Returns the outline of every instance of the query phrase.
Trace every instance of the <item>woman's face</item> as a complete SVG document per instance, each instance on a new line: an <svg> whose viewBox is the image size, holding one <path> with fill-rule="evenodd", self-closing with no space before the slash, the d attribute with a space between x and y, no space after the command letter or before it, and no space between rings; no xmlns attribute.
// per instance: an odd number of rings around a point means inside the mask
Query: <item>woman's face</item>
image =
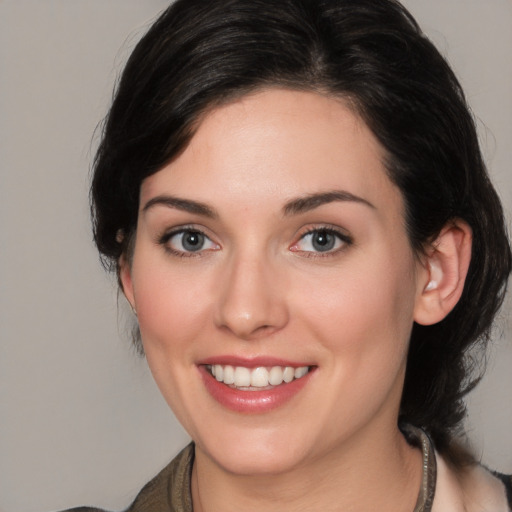
<svg viewBox="0 0 512 512"><path fill-rule="evenodd" d="M186 150L178 158L143 182L132 267L121 270L126 295L136 309L147 359L156 382L173 411L195 441L198 452L229 471L246 474L282 472L363 444L370 449L396 429L409 337L419 296L427 280L426 272L411 250L404 225L404 206L400 192L387 177L383 164L383 151L365 124L341 101L314 93L274 89L247 96L214 110L204 118Z"/></svg>

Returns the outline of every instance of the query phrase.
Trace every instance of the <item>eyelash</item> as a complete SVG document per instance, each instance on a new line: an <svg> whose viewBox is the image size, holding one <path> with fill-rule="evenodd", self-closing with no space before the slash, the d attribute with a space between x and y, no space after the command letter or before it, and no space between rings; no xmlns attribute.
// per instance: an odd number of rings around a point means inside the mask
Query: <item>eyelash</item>
<svg viewBox="0 0 512 512"><path fill-rule="evenodd" d="M294 252L301 253L302 256L310 258L320 258L331 257L345 250L349 246L353 244L353 239L349 235L334 227L323 225L319 225L309 229L303 233L301 235L298 241L294 243L290 249ZM323 233L335 237L341 245L333 250L321 251L303 251L296 246L307 237L317 233Z"/></svg>
<svg viewBox="0 0 512 512"><path fill-rule="evenodd" d="M330 226L320 225L309 229L300 235L299 239L290 247L290 251L301 254L303 257L314 258L322 258L332 256L342 251L354 243L352 238L344 232ZM193 226L182 226L165 233L157 238L158 243L164 247L165 251L174 256L183 258L200 257L207 251L218 250L218 244L212 241L210 237L203 232L205 231ZM177 235L184 235L188 233L200 235L217 247L213 248L201 249L195 251L178 250L173 248L169 245L169 241ZM323 251L308 251L298 248L298 245L308 237L319 233L324 233L337 239L338 243L341 243L341 247L335 247L334 250L330 249Z"/></svg>
<svg viewBox="0 0 512 512"><path fill-rule="evenodd" d="M201 257L205 251L218 250L216 249L200 249L196 251L183 251L175 249L169 245L169 242L174 236L182 234L182 235L189 234L196 234L203 237L211 243L217 246L204 231L193 226L181 226L183 227L176 228L158 237L158 243L164 247L165 251L174 256L184 258L197 257Z"/></svg>

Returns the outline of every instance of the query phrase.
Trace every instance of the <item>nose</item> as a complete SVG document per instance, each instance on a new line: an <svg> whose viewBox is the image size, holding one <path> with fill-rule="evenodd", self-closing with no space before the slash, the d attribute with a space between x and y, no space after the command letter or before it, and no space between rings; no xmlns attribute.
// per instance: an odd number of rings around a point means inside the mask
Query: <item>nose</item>
<svg viewBox="0 0 512 512"><path fill-rule="evenodd" d="M259 339L282 329L287 323L289 319L286 297L286 291L282 274L267 258L253 255L249 256L239 255L232 258L226 265L226 270L221 277L222 281L219 286L215 315L215 321L218 327L226 329L239 338L245 340Z"/></svg>

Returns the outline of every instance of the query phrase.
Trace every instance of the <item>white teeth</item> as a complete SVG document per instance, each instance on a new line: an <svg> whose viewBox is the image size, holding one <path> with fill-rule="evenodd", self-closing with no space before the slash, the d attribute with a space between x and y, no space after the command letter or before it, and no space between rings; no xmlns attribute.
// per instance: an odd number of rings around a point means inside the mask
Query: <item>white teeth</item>
<svg viewBox="0 0 512 512"><path fill-rule="evenodd" d="M268 369L265 367L250 368L238 366L234 367L230 365L221 365L217 364L209 367L211 373L219 382L239 388L264 388L270 386L277 386L283 383L288 383L296 379L304 377L309 371L309 367L305 366L296 368L288 366L287 367L275 366Z"/></svg>
<svg viewBox="0 0 512 512"><path fill-rule="evenodd" d="M304 376L308 373L308 367L300 367L295 369L294 376L296 379L300 378Z"/></svg>
<svg viewBox="0 0 512 512"><path fill-rule="evenodd" d="M269 373L269 384L274 386L279 385L283 382L283 371L281 367L275 366L273 367L272 367Z"/></svg>
<svg viewBox="0 0 512 512"><path fill-rule="evenodd" d="M224 367L224 378L223 380L225 384L234 384L234 369L232 366L228 365Z"/></svg>
<svg viewBox="0 0 512 512"><path fill-rule="evenodd" d="M248 368L242 367L236 367L234 371L234 385L237 387L249 387L251 384L251 372Z"/></svg>
<svg viewBox="0 0 512 512"><path fill-rule="evenodd" d="M294 368L290 367L286 367L283 373L283 378L284 382L288 383L292 381L294 378Z"/></svg>
<svg viewBox="0 0 512 512"><path fill-rule="evenodd" d="M264 387L268 386L269 377L269 373L267 369L263 367L255 368L251 373L251 386L256 387Z"/></svg>

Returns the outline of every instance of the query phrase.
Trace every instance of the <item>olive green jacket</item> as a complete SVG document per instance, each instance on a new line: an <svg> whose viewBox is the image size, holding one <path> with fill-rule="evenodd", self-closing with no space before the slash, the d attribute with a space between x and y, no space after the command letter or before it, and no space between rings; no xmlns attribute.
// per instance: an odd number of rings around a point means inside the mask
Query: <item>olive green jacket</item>
<svg viewBox="0 0 512 512"><path fill-rule="evenodd" d="M413 512L512 512L512 476L496 475L479 466L475 466L466 479L471 490L468 497L467 488L461 488L460 480L441 457L436 454L428 437L421 431L414 429L417 436L416 443L423 449L425 469L417 503ZM194 457L194 445L190 444L183 450L155 477L145 485L126 512L193 512L190 488L191 476ZM62 512L106 512L97 508L79 507Z"/></svg>

